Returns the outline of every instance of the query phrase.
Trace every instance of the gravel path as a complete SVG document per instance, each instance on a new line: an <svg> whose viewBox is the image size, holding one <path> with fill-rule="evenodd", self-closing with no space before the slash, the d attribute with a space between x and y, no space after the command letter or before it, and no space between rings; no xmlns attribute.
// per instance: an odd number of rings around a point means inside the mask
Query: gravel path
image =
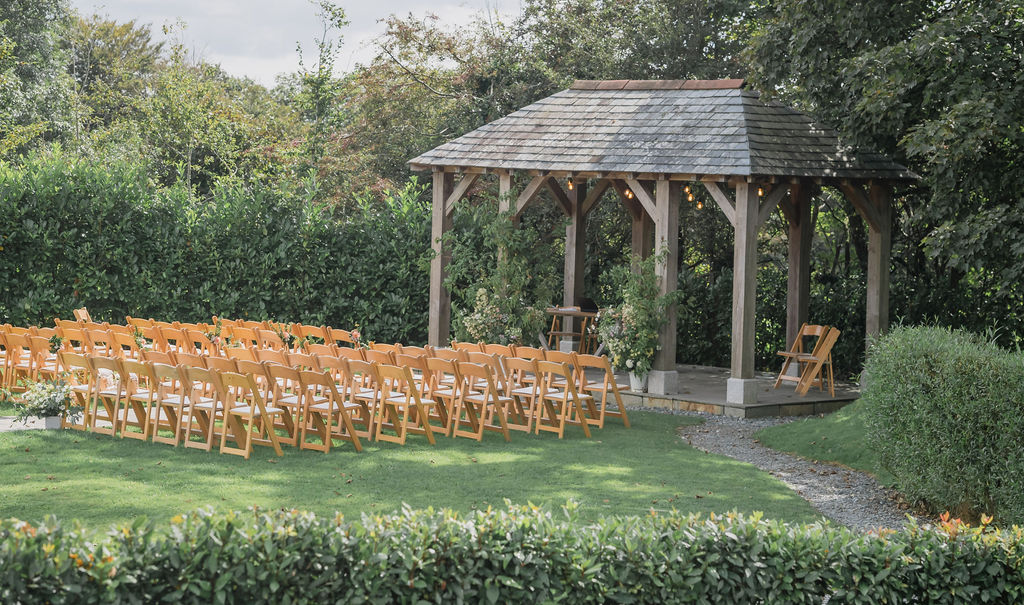
<svg viewBox="0 0 1024 605"><path fill-rule="evenodd" d="M897 529L905 525L911 512L898 505L895 492L882 486L868 474L841 466L811 461L767 448L754 440L753 434L763 428L792 421L796 418L774 418L750 420L690 412L676 412L677 414L701 417L706 421L702 424L681 427L679 435L695 448L752 464L776 477L800 495L822 514L833 521L859 531L867 531L883 528Z"/></svg>

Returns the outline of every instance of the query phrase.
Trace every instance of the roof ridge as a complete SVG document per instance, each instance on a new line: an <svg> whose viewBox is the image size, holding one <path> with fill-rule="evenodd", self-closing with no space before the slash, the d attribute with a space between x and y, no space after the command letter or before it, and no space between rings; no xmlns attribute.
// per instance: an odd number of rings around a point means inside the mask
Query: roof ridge
<svg viewBox="0 0 1024 605"><path fill-rule="evenodd" d="M745 85L745 79L726 79L704 80L692 79L694 80L577 80L570 86L570 90L703 90L742 89Z"/></svg>

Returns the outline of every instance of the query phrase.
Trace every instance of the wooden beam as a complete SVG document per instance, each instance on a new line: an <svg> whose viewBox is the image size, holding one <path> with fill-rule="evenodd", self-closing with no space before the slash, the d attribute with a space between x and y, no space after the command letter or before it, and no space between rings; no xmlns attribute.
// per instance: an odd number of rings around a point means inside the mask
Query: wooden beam
<svg viewBox="0 0 1024 605"><path fill-rule="evenodd" d="M626 178L625 182L633 193L634 197L649 216L656 219L657 213L655 201L641 182L634 178Z"/></svg>
<svg viewBox="0 0 1024 605"><path fill-rule="evenodd" d="M563 305L568 306L577 305L583 294L584 287L586 235L586 216L583 212L583 201L588 197L587 182L583 179L567 195L567 200L570 209L568 222L565 229L565 247L563 291ZM562 329L566 331L571 331L577 329L575 318L564 317ZM567 340L566 344L579 345Z"/></svg>
<svg viewBox="0 0 1024 605"><path fill-rule="evenodd" d="M548 188L566 216L572 216L573 212L573 202L572 202L555 177L548 176L543 182Z"/></svg>
<svg viewBox="0 0 1024 605"><path fill-rule="evenodd" d="M452 228L451 215L446 212L446 203L453 192L453 174L437 170L433 174L432 199L431 243L434 255L431 260L428 314L428 341L431 346L441 347L450 345L450 330L451 302L450 293L444 286L444 281L447 275L447 266L450 260L450 251L443 237Z"/></svg>
<svg viewBox="0 0 1024 605"><path fill-rule="evenodd" d="M542 176L534 176L524 189L522 193L517 198L515 206L515 216L519 217L525 208L535 197L540 188L544 185L546 177Z"/></svg>
<svg viewBox="0 0 1024 605"><path fill-rule="evenodd" d="M880 230L882 226L883 219L876 208L871 203L867 195L861 187L849 181L840 181L839 187L847 199L855 208L871 229Z"/></svg>
<svg viewBox="0 0 1024 605"><path fill-rule="evenodd" d="M464 197L468 190L480 175L476 173L470 173L464 175L451 194L445 201L445 211L446 215L451 215L454 209L456 203Z"/></svg>
<svg viewBox="0 0 1024 605"><path fill-rule="evenodd" d="M611 186L612 182L608 179L599 179L596 183L593 189L589 190L586 197L583 201L582 206L582 213L587 216L600 201L605 193Z"/></svg>
<svg viewBox="0 0 1024 605"><path fill-rule="evenodd" d="M731 225L736 226L736 211L735 204L716 182L703 182L704 185L723 212Z"/></svg>
<svg viewBox="0 0 1024 605"><path fill-rule="evenodd" d="M621 179L612 179L611 182L613 187L618 194L623 204L634 219L635 219L645 214L643 210L635 200L627 196L626 192L628 188Z"/></svg>
<svg viewBox="0 0 1024 605"><path fill-rule="evenodd" d="M890 186L876 183L870 187L868 201L878 220L878 228L869 227L868 242L867 292L866 307L866 333L869 340L887 331L889 319L889 295L891 252L891 191Z"/></svg>
<svg viewBox="0 0 1024 605"><path fill-rule="evenodd" d="M737 185L733 285L732 344L731 379L749 380L754 378L754 354L757 254L757 233L758 201L755 187L744 183Z"/></svg>
<svg viewBox="0 0 1024 605"><path fill-rule="evenodd" d="M676 291L678 282L678 256L679 206L682 182L659 179L655 185L655 201L656 212L653 216L655 233L655 249L657 254L665 254L660 259L656 269L660 282L660 293L664 295ZM649 388L652 393L661 394L678 392L678 376L676 368L677 311L674 304L667 311L665 324L659 332L659 341L661 348L656 354L650 380Z"/></svg>
<svg viewBox="0 0 1024 605"><path fill-rule="evenodd" d="M790 197L783 202L791 208L787 216L788 228L787 321L786 325L787 347L792 347L802 326L809 318L810 278L810 266L811 246L814 230L812 207L813 186L809 184L795 184L790 187Z"/></svg>
<svg viewBox="0 0 1024 605"><path fill-rule="evenodd" d="M758 229L764 224L783 198L789 191L789 185L783 184L775 187L768 193L759 210L758 217Z"/></svg>

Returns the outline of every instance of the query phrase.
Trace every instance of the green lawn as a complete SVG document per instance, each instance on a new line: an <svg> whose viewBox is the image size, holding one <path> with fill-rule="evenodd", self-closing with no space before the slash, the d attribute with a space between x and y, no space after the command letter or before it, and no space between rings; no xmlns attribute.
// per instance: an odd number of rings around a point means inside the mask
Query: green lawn
<svg viewBox="0 0 1024 605"><path fill-rule="evenodd" d="M881 466L875 451L866 444L866 431L862 415L863 404L855 402L838 411L823 417L815 417L775 426L758 431L755 435L764 445L780 451L792 453L816 461L834 462L873 474L882 484L893 485L894 478Z"/></svg>
<svg viewBox="0 0 1024 605"><path fill-rule="evenodd" d="M405 503L418 508L430 506L467 510L489 506L503 506L503 499L558 506L571 498L580 501L583 515L590 518L603 514L643 514L650 510L765 512L766 516L794 522L808 522L821 519L803 499L773 478L750 465L693 450L676 437L677 426L698 421L692 418L633 412L631 430L614 421L588 441L579 429L570 429L564 439L515 433L510 444L495 434L485 435L484 442L443 438L432 448L423 437L414 436L406 446L365 442L364 452L356 455L346 444L327 454L286 448L284 457L276 458L269 448L260 447L248 462L238 457L70 431L0 432L0 516L36 521L48 514L79 519L88 526L99 528L143 514L163 524L177 513L206 505L223 510L252 506L308 509L318 513L392 512Z"/></svg>

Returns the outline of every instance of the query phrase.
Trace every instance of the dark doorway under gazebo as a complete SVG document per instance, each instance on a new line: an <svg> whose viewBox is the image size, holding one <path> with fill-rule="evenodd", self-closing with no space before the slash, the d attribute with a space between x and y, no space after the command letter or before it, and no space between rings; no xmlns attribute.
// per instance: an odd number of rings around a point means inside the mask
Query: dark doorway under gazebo
<svg viewBox="0 0 1024 605"><path fill-rule="evenodd" d="M497 175L502 209L519 214L545 188L570 220L566 228L564 302L571 305L583 295L583 245L587 216L605 193L614 190L631 215L633 253L645 256L658 249L668 252L657 268L663 293L677 287L679 208L687 184L704 186L735 229L731 364L722 399L732 406L757 405L759 388L754 365L754 332L758 231L772 213L780 209L788 224L787 342L791 343L808 317L812 200L821 187L838 188L868 225L868 249L866 335L871 336L886 331L888 320L892 190L916 176L880 154L855 151L841 143L834 131L815 123L811 117L776 103L764 102L740 80L576 81L571 87L496 120L409 161L413 169L433 171L432 242L436 253L431 265L429 343L437 347L449 343L451 299L443 284L450 254L441 238L451 227L452 209L481 175ZM653 394L679 394L676 352L676 318L674 310L660 335L661 343L649 381ZM521 192L512 192L513 173L529 177Z"/></svg>

